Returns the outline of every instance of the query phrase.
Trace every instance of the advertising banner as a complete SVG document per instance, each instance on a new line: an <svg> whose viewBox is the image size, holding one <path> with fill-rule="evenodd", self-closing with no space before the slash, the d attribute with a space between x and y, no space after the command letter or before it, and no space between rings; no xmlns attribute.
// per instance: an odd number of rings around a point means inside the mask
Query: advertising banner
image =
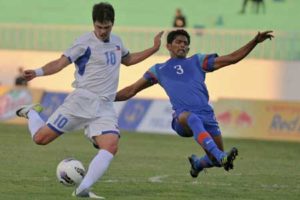
<svg viewBox="0 0 300 200"><path fill-rule="evenodd" d="M224 136L269 139L292 140L300 140L300 102L278 101L264 101L252 100L230 99L221 99L215 103L216 116Z"/></svg>
<svg viewBox="0 0 300 200"><path fill-rule="evenodd" d="M41 113L41 116L44 121L48 121L47 120L52 113L61 105L68 94L67 93L51 92L45 92L41 101L41 105L45 108L44 109Z"/></svg>
<svg viewBox="0 0 300 200"><path fill-rule="evenodd" d="M152 104L151 105L137 129L137 131L153 133L160 133L177 134L171 129L172 116L173 110L172 112L172 107L169 101L167 100L153 100Z"/></svg>
<svg viewBox="0 0 300 200"><path fill-rule="evenodd" d="M22 87L15 87L17 88L12 88L0 96L0 121L4 121L10 123L24 123L25 119L17 118L15 113L17 109L21 106L25 104L31 104L35 102L40 102L43 92L42 90L30 89Z"/></svg>
<svg viewBox="0 0 300 200"><path fill-rule="evenodd" d="M215 110L215 114L220 126L223 136L226 137L249 138L279 140L295 140L300 141L300 102L284 101L270 101L254 100L232 99L221 99L213 103ZM122 102L115 102L114 105L119 116L119 127L124 130L155 133L177 134L171 129L172 111L171 105L168 100L136 99L138 98ZM46 92L24 88L14 88L8 90L0 96L0 121L11 123L25 123L26 120L15 116L16 110L22 105L40 102L45 109L41 114L42 118L46 121L51 114L56 110L58 106L62 104L68 93Z"/></svg>
<svg viewBox="0 0 300 200"><path fill-rule="evenodd" d="M137 130L137 129L141 122L144 118L153 100L145 99L132 99L128 101L127 101L125 105L123 107L119 115L119 125L121 129L130 130Z"/></svg>

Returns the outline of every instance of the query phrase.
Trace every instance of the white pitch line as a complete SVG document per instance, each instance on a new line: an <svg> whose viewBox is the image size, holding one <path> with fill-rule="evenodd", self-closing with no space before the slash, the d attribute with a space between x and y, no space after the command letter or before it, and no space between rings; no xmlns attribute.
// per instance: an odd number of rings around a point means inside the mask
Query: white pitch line
<svg viewBox="0 0 300 200"><path fill-rule="evenodd" d="M174 181L166 180L166 178L170 178L170 175L157 175L159 176L155 176L148 178L148 181L147 181L143 179L114 179L100 180L107 183L133 183L131 182L138 183L143 183L147 182L156 183L180 184L184 183L180 181ZM297 189L297 191L300 187L300 185L296 185L290 186L292 185L286 185L275 183L273 184L258 184L257 186L262 189L265 190L287 189ZM186 182L187 184L198 185L217 186L228 187L233 185L232 183L224 182L205 181L201 181L201 179L192 179L191 182ZM240 186L245 187L251 187L246 183L241 183ZM44 176L44 181L49 181L46 176L45 178ZM233 175L240 176L241 176L241 174L235 174Z"/></svg>
<svg viewBox="0 0 300 200"><path fill-rule="evenodd" d="M266 184L261 184L260 186L265 189L282 189L289 188L289 186L287 185L274 184L270 185Z"/></svg>
<svg viewBox="0 0 300 200"><path fill-rule="evenodd" d="M169 175L163 175L161 176L157 176L151 177L148 179L149 181L154 183L158 183L162 182L161 178L162 179L169 177Z"/></svg>
<svg viewBox="0 0 300 200"><path fill-rule="evenodd" d="M115 180L107 179L109 180L105 180L102 182L110 183L114 183L119 182L119 180Z"/></svg>

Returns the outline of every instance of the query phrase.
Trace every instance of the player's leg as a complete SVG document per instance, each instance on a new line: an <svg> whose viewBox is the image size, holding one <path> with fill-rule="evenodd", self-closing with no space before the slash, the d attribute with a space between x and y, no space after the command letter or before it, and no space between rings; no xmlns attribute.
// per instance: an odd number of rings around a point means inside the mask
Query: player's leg
<svg viewBox="0 0 300 200"><path fill-rule="evenodd" d="M214 158L214 156L207 151L205 149L206 154L205 155L201 157L197 157L197 156L193 154L189 157L188 158L191 165L190 175L195 178L196 178L201 171L208 168L217 167L222 167L220 163ZM220 146L220 143L221 142L218 137L216 140L216 137L212 137L219 148L223 151L223 147L222 142Z"/></svg>
<svg viewBox="0 0 300 200"><path fill-rule="evenodd" d="M207 154L202 157L200 157L200 158L195 155L191 155L189 158L190 163L192 167L192 169L190 172L192 177L197 177L200 171L204 170L203 169L215 167L221 167L221 166L218 161L214 158L214 156L207 151L205 150L206 153ZM224 151L222 137L221 135L217 136L212 136L213 139L218 147L221 151Z"/></svg>
<svg viewBox="0 0 300 200"><path fill-rule="evenodd" d="M49 143L59 136L57 133L48 127L40 116L39 114L43 109L41 105L39 104L33 104L29 105L25 105L16 111L17 116L27 118L28 120L28 127L32 138L35 143L41 145L45 145Z"/></svg>
<svg viewBox="0 0 300 200"><path fill-rule="evenodd" d="M204 169L214 167L221 167L223 166L226 171L228 171L234 167L233 164L233 162L238 153L236 148L232 148L230 152L227 154L227 158L229 157L230 160L228 160L229 162L222 165L208 152L206 150L206 155L200 158L195 155L192 155L188 158L191 165L190 175L195 178L197 177L200 172ZM223 145L222 136L220 135L218 136L213 136L213 138L218 147L223 151Z"/></svg>
<svg viewBox="0 0 300 200"><path fill-rule="evenodd" d="M221 133L217 123L213 112L207 114L199 116L193 113L185 114L183 116L183 120L186 120L187 125L193 130L195 140L208 152L213 155L213 159L211 159L215 166L222 165L226 171L227 171L233 168L233 162L238 154L238 150L234 147L227 153L222 150L223 148L222 137L216 137L221 135ZM218 141L219 146L218 147L215 141ZM209 127L213 125L213 129ZM216 159L216 162L213 160ZM218 148L221 147L222 149Z"/></svg>
<svg viewBox="0 0 300 200"><path fill-rule="evenodd" d="M172 129L180 136L183 137L193 137L193 133L191 129L185 124L181 124L180 125L179 120L175 113L174 112L173 117L171 124Z"/></svg>
<svg viewBox="0 0 300 200"><path fill-rule="evenodd" d="M211 114L206 114L205 116L201 116L202 120L203 120L205 129L209 132L213 139L216 144L221 151L224 151L224 148L222 136L218 123L215 116L213 112L209 113ZM222 161L222 165L226 171L230 171L228 170L233 169L233 162L235 159L238 153L237 149L234 146L227 154L227 155ZM221 167L221 166L218 161L216 161L213 157L209 155L210 158L215 167Z"/></svg>
<svg viewBox="0 0 300 200"><path fill-rule="evenodd" d="M207 151L205 151L206 153L207 154L202 157L200 157L200 158L193 154L188 158L191 165L191 168L190 173L192 177L196 178L198 175L203 169L215 167L222 167L219 163L214 157L214 156ZM224 151L222 137L223 136L220 135L216 136L212 136L213 139L216 144L221 151ZM232 167L233 169L233 166Z"/></svg>
<svg viewBox="0 0 300 200"><path fill-rule="evenodd" d="M202 115L202 118L205 130L210 134L218 148L222 151L224 152L224 148L223 141L220 129L213 112L209 114L207 114L203 117ZM215 158L211 154L207 153L214 166L219 167L221 166Z"/></svg>
<svg viewBox="0 0 300 200"><path fill-rule="evenodd" d="M108 168L110 164L118 150L119 132L117 126L117 117L113 118L109 118L103 119L104 118L99 118L98 122L96 121L92 124L88 126L86 130L86 134L96 146L100 149L96 155L92 160L89 165L88 170L84 178L80 184L75 191L76 196L85 196L85 197L90 195L90 188L101 178Z"/></svg>
<svg viewBox="0 0 300 200"><path fill-rule="evenodd" d="M190 174L193 178L196 178L201 171L207 168L215 167L211 160L208 156L207 154L204 156L200 158L193 154L189 157L188 158L191 165Z"/></svg>
<svg viewBox="0 0 300 200"><path fill-rule="evenodd" d="M202 121L196 114L188 112L181 112L178 118L179 119L179 123L185 126L187 126L192 130L194 139L195 139L197 143L201 145L201 147L214 156L220 164L223 157L226 156L226 153L220 150L210 135L205 129Z"/></svg>
<svg viewBox="0 0 300 200"><path fill-rule="evenodd" d="M190 173L192 177L197 177L198 175L203 169L208 168L215 166L215 165L211 160L213 157L208 151L204 149L206 153L206 155L201 158L198 158L196 155L192 155L188 158L191 165L191 168ZM172 128L178 135L179 135L183 137L192 137L193 135L193 133L191 129L190 129L185 121L183 121L181 125L179 122L179 120L175 113L174 115L173 113Z"/></svg>

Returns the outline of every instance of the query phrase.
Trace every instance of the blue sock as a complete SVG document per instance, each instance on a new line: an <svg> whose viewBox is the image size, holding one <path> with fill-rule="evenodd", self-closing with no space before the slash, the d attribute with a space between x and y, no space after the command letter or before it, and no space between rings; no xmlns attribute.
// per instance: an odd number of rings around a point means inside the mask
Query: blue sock
<svg viewBox="0 0 300 200"><path fill-rule="evenodd" d="M211 137L209 133L206 131L200 118L198 118L195 114L191 113L188 118L187 121L188 124L194 135L194 139L206 150L210 153L216 158L219 163L221 159L221 158L225 156L226 154L218 148L214 141Z"/></svg>
<svg viewBox="0 0 300 200"><path fill-rule="evenodd" d="M196 163L196 168L199 170L201 170L205 168L210 168L214 166L214 165L207 155L204 156L196 160L195 165Z"/></svg>

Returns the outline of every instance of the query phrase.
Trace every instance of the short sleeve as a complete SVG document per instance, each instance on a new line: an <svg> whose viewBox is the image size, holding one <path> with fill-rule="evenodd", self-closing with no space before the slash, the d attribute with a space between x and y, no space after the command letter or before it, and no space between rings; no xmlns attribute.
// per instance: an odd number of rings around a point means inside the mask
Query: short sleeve
<svg viewBox="0 0 300 200"><path fill-rule="evenodd" d="M127 57L125 56L129 55L129 51L124 45L122 41L120 39L121 50L121 54L122 58Z"/></svg>
<svg viewBox="0 0 300 200"><path fill-rule="evenodd" d="M206 72L211 72L215 70L214 67L215 62L215 58L218 57L218 54L197 54L197 58L198 57L201 69L205 71Z"/></svg>
<svg viewBox="0 0 300 200"><path fill-rule="evenodd" d="M89 48L86 46L75 41L73 45L64 52L63 55L64 55L68 58L71 63L75 62L78 58L82 56Z"/></svg>
<svg viewBox="0 0 300 200"><path fill-rule="evenodd" d="M155 65L153 66L147 70L143 76L147 81L153 85L154 84L158 83L157 75Z"/></svg>

